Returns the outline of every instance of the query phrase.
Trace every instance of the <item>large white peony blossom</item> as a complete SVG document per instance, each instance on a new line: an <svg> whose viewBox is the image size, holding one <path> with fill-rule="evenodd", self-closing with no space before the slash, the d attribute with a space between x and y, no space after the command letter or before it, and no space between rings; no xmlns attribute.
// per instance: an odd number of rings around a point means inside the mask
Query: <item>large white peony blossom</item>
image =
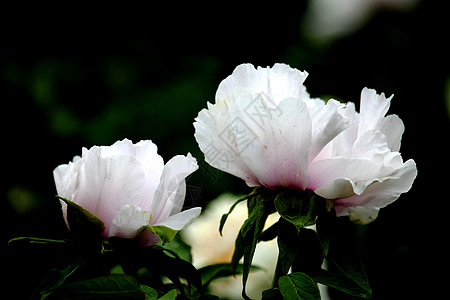
<svg viewBox="0 0 450 300"><path fill-rule="evenodd" d="M392 98L385 99L384 93L378 96L374 90L363 89L361 97L361 108L358 114L353 103L342 104L332 99L326 102L320 99L311 99L303 84L308 74L283 64L276 64L271 68L255 68L250 64L241 64L218 87L215 104L208 103L208 109L201 110L194 124L196 139L209 164L219 169L244 179L249 186L264 186L270 189L275 189L280 187L313 191L322 197L333 200L338 215L348 215L357 222L366 223L375 218L379 209L395 201L401 194L409 190L416 175L416 167L413 160L403 161L399 152L401 136L405 127L396 115L385 116Z"/></svg>
<svg viewBox="0 0 450 300"><path fill-rule="evenodd" d="M201 213L201 208L196 207L182 212L186 189L185 178L198 168L196 160L189 154L185 156L178 155L169 160L165 165L161 156L157 155L157 146L148 140L134 144L128 139L116 142L111 146L95 146L89 149L83 148L81 157L77 156L68 164L60 165L54 171L54 177L58 195L74 202L99 218L104 222L105 226L103 233L105 237L115 236L125 238L134 238L139 234L140 244L147 245L156 244L160 239L150 230L145 228L157 228L162 226L177 231L189 225ZM61 200L64 215L67 224L67 205Z"/></svg>

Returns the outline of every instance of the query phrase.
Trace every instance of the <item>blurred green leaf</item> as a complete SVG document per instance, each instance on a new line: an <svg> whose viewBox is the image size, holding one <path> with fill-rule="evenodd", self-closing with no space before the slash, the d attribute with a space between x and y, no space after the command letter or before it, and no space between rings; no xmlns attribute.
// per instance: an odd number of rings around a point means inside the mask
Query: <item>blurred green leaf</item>
<svg viewBox="0 0 450 300"><path fill-rule="evenodd" d="M160 300L175 300L177 296L177 293L175 289L174 289L172 290L171 290L159 298L157 299Z"/></svg>
<svg viewBox="0 0 450 300"><path fill-rule="evenodd" d="M143 299L144 295L140 292L141 288L138 282L134 277L126 275L111 275L107 276L102 276L65 284L56 291L54 296L58 299L66 299L64 300L73 299Z"/></svg>
<svg viewBox="0 0 450 300"><path fill-rule="evenodd" d="M144 293L145 293L145 299L148 300L155 300L158 298L158 294L156 290L148 286L140 284L139 286L139 290Z"/></svg>
<svg viewBox="0 0 450 300"><path fill-rule="evenodd" d="M61 269L54 268L50 272L40 285L37 290L33 295L31 299L38 299L42 300L46 298L53 293L53 291L63 284L67 278L75 272L85 261L84 259L80 259Z"/></svg>

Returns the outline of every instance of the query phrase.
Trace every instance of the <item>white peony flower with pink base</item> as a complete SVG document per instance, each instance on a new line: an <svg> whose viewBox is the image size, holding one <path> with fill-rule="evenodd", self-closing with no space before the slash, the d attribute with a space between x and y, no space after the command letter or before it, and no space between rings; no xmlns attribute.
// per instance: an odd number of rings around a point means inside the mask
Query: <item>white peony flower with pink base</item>
<svg viewBox="0 0 450 300"><path fill-rule="evenodd" d="M200 112L194 124L196 130L195 137L208 163L217 168L244 179L248 185L254 187L261 186L271 189L283 188L314 191L317 195L333 201L338 215L349 215L355 221L367 223L376 218L379 209L395 201L400 195L410 189L416 176L416 167L412 158L404 163L399 152L400 142L404 127L399 117L395 115L385 116L392 99L367 88L362 90L360 112L356 112L354 103L343 104L333 99L326 101L310 97L303 84L308 74L281 64L276 64L271 68L255 68L249 64L238 65L231 75L221 82L216 93L216 101Z"/></svg>
<svg viewBox="0 0 450 300"><path fill-rule="evenodd" d="M54 171L54 177L58 195L71 201L96 216L104 222L104 229L102 233L104 237L117 237L130 239L138 237L141 244L145 246L156 244L162 239L166 242L174 236L164 234L164 229L170 228L171 235L188 226L201 213L201 208L197 207L182 211L186 190L185 178L199 168L196 161L189 153L186 157L179 155L172 158L165 165L162 157L157 154L157 146L148 140L134 144L128 139L116 142L111 146L95 146L89 149L83 148L81 157L77 156L70 163L58 166ZM67 224L67 204L61 200L64 217Z"/></svg>

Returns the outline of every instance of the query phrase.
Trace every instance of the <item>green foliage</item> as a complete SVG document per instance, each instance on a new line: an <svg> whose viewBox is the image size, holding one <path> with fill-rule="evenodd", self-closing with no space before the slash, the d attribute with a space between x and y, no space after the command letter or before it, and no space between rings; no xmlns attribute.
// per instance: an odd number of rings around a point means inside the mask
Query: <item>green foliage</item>
<svg viewBox="0 0 450 300"><path fill-rule="evenodd" d="M92 241L99 241L103 238L101 235L105 227L104 222L96 216L91 213L87 210L75 203L69 200L59 196L56 197L61 200L67 204L67 220L69 225L70 231L74 239L86 241L86 243L90 243Z"/></svg>
<svg viewBox="0 0 450 300"><path fill-rule="evenodd" d="M289 300L293 300L297 299L302 300L319 300L321 299L319 290L316 282L304 273L299 272L297 273L293 273L287 276L281 277L278 281L278 283L283 299Z"/></svg>
<svg viewBox="0 0 450 300"><path fill-rule="evenodd" d="M244 260L243 266L243 297L248 298L245 292L246 283L257 243L277 238L279 253L277 267L274 275L273 288L263 292L263 299L320 299L320 293L317 287L318 282L345 293L366 299L371 299L372 293L366 277L362 269L346 263L339 251L330 251L333 247L337 247L335 239L335 232L337 225L335 212L326 200L312 193L288 189L272 191L257 187L252 193L247 196L249 215L247 219L243 224L235 241L235 249L232 260L232 264L235 268L243 256ZM281 215L279 221L263 232L266 217L276 211ZM327 256L336 268L338 272L330 272L321 268L323 261ZM228 213L223 216L220 223L220 230L222 229L227 218L237 204L246 198L241 198L233 205ZM317 231L304 227L316 224ZM288 275L290 269L294 272Z"/></svg>

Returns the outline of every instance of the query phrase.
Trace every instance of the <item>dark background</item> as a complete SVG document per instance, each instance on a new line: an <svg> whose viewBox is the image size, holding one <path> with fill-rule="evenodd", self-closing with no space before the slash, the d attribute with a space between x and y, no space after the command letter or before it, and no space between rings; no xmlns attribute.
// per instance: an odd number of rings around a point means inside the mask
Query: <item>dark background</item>
<svg viewBox="0 0 450 300"><path fill-rule="evenodd" d="M67 234L57 199L52 174L54 168L80 154L82 146L109 145L120 139L150 139L158 145L160 155L167 161L174 155L190 152L199 160L200 169L188 179L189 188L186 206L204 205L222 192L248 193L250 189L240 180L207 166L193 136L193 120L208 101L213 102L217 86L238 64L247 62L266 67L281 61L310 74L305 84L311 96L333 96L358 103L361 89L366 86L388 95L395 94L389 113L399 114L405 125L401 151L404 160L412 158L417 162L418 176L411 190L393 204L382 210L377 220L368 226L352 225L344 220L342 235L348 238L348 247L355 250L362 260L377 299L406 299L423 295L428 299L435 299L430 295L449 294L443 279L448 273L447 249L448 229L448 153L449 120L444 99L448 102L449 58L447 11L435 1L421 1L408 11L379 9L359 30L323 44L312 39L301 25L307 3L298 1L293 4L272 3L249 7L227 3L204 6L176 5L141 7L4 7L1 30L0 82L1 86L3 170L1 201L6 231L4 243L16 236L64 238ZM51 266L55 256L65 254L38 250L33 252L8 247L5 272L10 280L3 293L21 298L30 294Z"/></svg>

